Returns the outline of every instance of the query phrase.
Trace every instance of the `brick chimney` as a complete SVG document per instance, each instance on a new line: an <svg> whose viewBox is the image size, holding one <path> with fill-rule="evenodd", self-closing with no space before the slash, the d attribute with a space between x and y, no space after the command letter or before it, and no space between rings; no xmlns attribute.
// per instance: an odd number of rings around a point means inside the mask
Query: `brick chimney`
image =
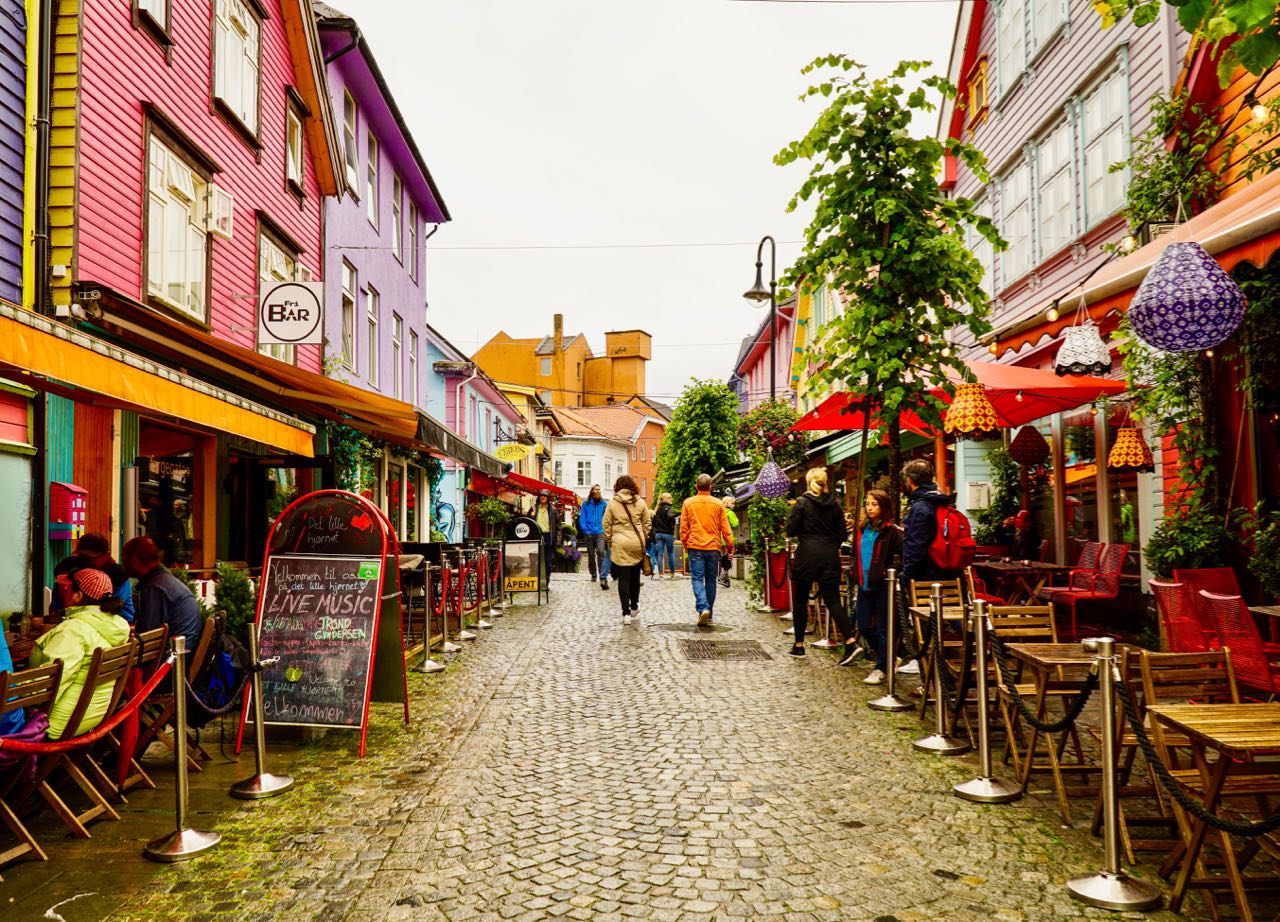
<svg viewBox="0 0 1280 922"><path fill-rule="evenodd" d="M553 335L554 353L559 354L563 349L563 338L564 334L563 327L563 315L559 313L555 313L553 320Z"/></svg>

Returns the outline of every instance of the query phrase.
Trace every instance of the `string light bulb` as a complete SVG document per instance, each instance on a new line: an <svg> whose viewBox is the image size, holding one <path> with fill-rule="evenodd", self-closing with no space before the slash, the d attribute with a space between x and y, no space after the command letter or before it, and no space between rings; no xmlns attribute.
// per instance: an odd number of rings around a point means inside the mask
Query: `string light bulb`
<svg viewBox="0 0 1280 922"><path fill-rule="evenodd" d="M1016 401L1021 403L1024 399L1023 391L1018 391L1015 396Z"/></svg>
<svg viewBox="0 0 1280 922"><path fill-rule="evenodd" d="M1122 252L1128 253L1132 252L1137 248L1138 242L1137 238L1132 233L1123 237L1120 243L1120 248Z"/></svg>
<svg viewBox="0 0 1280 922"><path fill-rule="evenodd" d="M1054 322L1058 320L1060 315L1058 309L1059 303L1056 299L1049 308L1046 313L1047 320L1050 322Z"/></svg>
<svg viewBox="0 0 1280 922"><path fill-rule="evenodd" d="M1099 413L1099 407L1095 404L1090 406L1090 415L1093 417L1097 417Z"/></svg>
<svg viewBox="0 0 1280 922"><path fill-rule="evenodd" d="M1211 349L1207 349L1204 354L1206 358L1212 359L1214 356L1214 351Z"/></svg>
<svg viewBox="0 0 1280 922"><path fill-rule="evenodd" d="M998 353L998 344L994 342L989 345L988 350L990 354L995 355Z"/></svg>
<svg viewBox="0 0 1280 922"><path fill-rule="evenodd" d="M1252 92L1245 97L1244 104L1250 107L1250 114L1253 121L1260 122L1267 120L1269 113L1267 105L1257 99L1258 98Z"/></svg>

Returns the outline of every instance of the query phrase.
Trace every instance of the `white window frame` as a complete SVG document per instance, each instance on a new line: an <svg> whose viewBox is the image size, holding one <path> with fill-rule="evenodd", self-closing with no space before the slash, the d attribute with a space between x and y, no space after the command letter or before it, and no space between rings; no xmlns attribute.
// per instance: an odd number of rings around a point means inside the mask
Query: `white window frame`
<svg viewBox="0 0 1280 922"><path fill-rule="evenodd" d="M577 486L582 487L591 485L591 460L579 460L577 463Z"/></svg>
<svg viewBox="0 0 1280 922"><path fill-rule="evenodd" d="M347 182L351 192L359 199L360 177L357 141L358 107L353 97L349 91L344 90L343 109L343 147Z"/></svg>
<svg viewBox="0 0 1280 922"><path fill-rule="evenodd" d="M418 406L419 395L418 366L419 338L417 331L410 331L408 362L409 394L409 403L414 406Z"/></svg>
<svg viewBox="0 0 1280 922"><path fill-rule="evenodd" d="M606 460L604 463L604 484L609 484L612 479L612 465L610 461Z"/></svg>
<svg viewBox="0 0 1280 922"><path fill-rule="evenodd" d="M1031 270L1034 262L1034 244L1030 166L1030 159L1024 155L1001 179L999 195L1001 215L1000 231L1008 245L1001 260L1002 276L1002 287L1006 287Z"/></svg>
<svg viewBox="0 0 1280 922"><path fill-rule="evenodd" d="M342 297L341 304L341 363L348 368L354 370L356 365L356 314L358 298L358 272L345 258L341 268Z"/></svg>
<svg viewBox="0 0 1280 922"><path fill-rule="evenodd" d="M379 225L379 144L374 133L370 130L367 134L366 149L367 153L366 184L366 213L370 222L376 229Z"/></svg>
<svg viewBox="0 0 1280 922"><path fill-rule="evenodd" d="M297 254L288 251L270 235L260 228L258 236L259 274L259 283L269 283L281 281L300 280L302 271ZM270 356L288 364L296 364L296 347L291 344L259 344L258 349L259 353Z"/></svg>
<svg viewBox="0 0 1280 922"><path fill-rule="evenodd" d="M1040 261L1047 258L1071 243L1076 237L1076 210L1077 191L1075 161L1075 135L1073 121L1067 117L1049 130L1035 146L1035 167L1038 238L1037 256Z"/></svg>
<svg viewBox="0 0 1280 922"><path fill-rule="evenodd" d="M989 301L994 298L996 290L996 264L994 247L988 239L971 226L966 226L967 247L978 260L983 270L982 288ZM992 202L990 195L979 196L974 206L974 212L989 219L993 219Z"/></svg>
<svg viewBox="0 0 1280 922"><path fill-rule="evenodd" d="M407 242L410 278L414 281L418 281L419 275L419 257L418 244L419 232L418 227L419 221L418 210L415 202L411 198L408 205Z"/></svg>
<svg viewBox="0 0 1280 922"><path fill-rule="evenodd" d="M1130 175L1128 169L1114 173L1109 172L1109 165L1128 159L1131 145L1127 47L1118 50L1118 63L1089 87L1078 99L1081 176L1079 185L1084 217L1084 227L1088 230L1110 217L1123 207ZM1090 111L1090 104L1108 89L1114 92L1120 111L1100 113L1096 118ZM1111 194L1094 201L1094 192L1100 186Z"/></svg>
<svg viewBox="0 0 1280 922"><path fill-rule="evenodd" d="M379 330L380 294L371 284L367 289L366 300L366 360L367 364L366 378L370 386L376 389L379 387Z"/></svg>
<svg viewBox="0 0 1280 922"><path fill-rule="evenodd" d="M562 460L555 460L553 463L553 478L556 485L563 486L563 464Z"/></svg>
<svg viewBox="0 0 1280 922"><path fill-rule="evenodd" d="M540 359L539 367L540 375L544 377L549 377L552 373L552 359L549 357L544 357Z"/></svg>
<svg viewBox="0 0 1280 922"><path fill-rule="evenodd" d="M1025 70L1027 61L1026 24L1026 0L1000 0L996 8L996 51L998 98L1002 100L1005 95L1011 91Z"/></svg>
<svg viewBox="0 0 1280 922"><path fill-rule="evenodd" d="M286 179L300 191L304 189L304 159L305 149L304 145L302 117L291 101L286 101Z"/></svg>
<svg viewBox="0 0 1280 922"><path fill-rule="evenodd" d="M403 184L398 174L393 173L393 186L391 208L391 241L393 253L398 261L403 265L405 260L403 226Z"/></svg>
<svg viewBox="0 0 1280 922"><path fill-rule="evenodd" d="M1037 56L1053 41L1056 36L1069 22L1069 11L1067 3L1062 0L1031 0L1030 9L1032 46L1031 57Z"/></svg>
<svg viewBox="0 0 1280 922"><path fill-rule="evenodd" d="M261 81L261 56L262 24L257 15L244 0L215 0L214 28L214 94L254 135L258 135Z"/></svg>
<svg viewBox="0 0 1280 922"><path fill-rule="evenodd" d="M403 399L403 320L399 314L393 312L392 340L392 394L398 400Z"/></svg>
<svg viewBox="0 0 1280 922"><path fill-rule="evenodd" d="M136 8L139 13L146 13L158 27L166 31L169 29L169 6L170 0L136 0Z"/></svg>
<svg viewBox="0 0 1280 922"><path fill-rule="evenodd" d="M204 323L207 316L208 300L209 204L211 185L159 137L153 135L148 140L147 294L184 314Z"/></svg>

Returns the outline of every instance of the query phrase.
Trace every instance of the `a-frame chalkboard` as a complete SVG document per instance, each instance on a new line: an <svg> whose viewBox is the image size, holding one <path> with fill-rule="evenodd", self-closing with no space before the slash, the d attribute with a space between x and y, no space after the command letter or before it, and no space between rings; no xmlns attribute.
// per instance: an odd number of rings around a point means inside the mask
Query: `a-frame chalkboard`
<svg viewBox="0 0 1280 922"><path fill-rule="evenodd" d="M348 728L361 730L360 755L365 751L369 700L403 701L406 724L409 719L407 682L401 645L398 545L393 529L381 510L363 497L345 491L323 490L298 498L279 515L270 532L258 592L257 616L260 658L280 657L279 662L264 668L261 681L265 724Z"/></svg>

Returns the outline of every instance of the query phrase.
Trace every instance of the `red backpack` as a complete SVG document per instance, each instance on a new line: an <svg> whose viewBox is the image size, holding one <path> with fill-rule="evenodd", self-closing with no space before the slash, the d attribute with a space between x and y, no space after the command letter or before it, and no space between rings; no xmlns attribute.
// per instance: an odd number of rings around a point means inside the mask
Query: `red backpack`
<svg viewBox="0 0 1280 922"><path fill-rule="evenodd" d="M955 505L940 505L936 511L936 535L929 548L929 557L942 570L955 571L968 567L974 560L976 545L969 520Z"/></svg>

